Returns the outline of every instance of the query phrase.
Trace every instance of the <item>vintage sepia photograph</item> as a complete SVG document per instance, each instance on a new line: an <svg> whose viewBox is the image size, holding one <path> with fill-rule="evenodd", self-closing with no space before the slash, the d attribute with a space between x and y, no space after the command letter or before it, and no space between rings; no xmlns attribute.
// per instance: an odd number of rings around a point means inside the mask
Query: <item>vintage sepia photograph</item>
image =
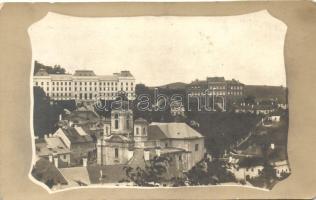
<svg viewBox="0 0 316 200"><path fill-rule="evenodd" d="M292 173L287 153L287 147L289 120L288 94L284 58L284 42L287 29L286 24L274 17L266 9L242 15L209 17L154 16L89 18L69 16L50 12L43 18L30 26L28 30L32 48L32 53L30 94L31 98L30 122L33 155L29 177L34 182L50 192L54 192L87 187L136 188L158 188L212 186L225 186L229 185L267 190L273 190L274 185L279 184Z"/></svg>

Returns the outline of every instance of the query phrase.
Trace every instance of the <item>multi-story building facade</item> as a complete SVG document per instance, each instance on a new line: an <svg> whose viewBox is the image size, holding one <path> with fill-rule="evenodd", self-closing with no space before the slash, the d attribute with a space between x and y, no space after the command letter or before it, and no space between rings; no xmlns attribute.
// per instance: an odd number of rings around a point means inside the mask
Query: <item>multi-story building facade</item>
<svg viewBox="0 0 316 200"><path fill-rule="evenodd" d="M243 84L238 81L234 79L230 80L225 80L225 78L223 77L208 77L207 76L206 81L202 81L198 80L194 81L187 86L187 94L191 95L192 96L200 96L211 95L227 97L232 97L230 98L238 97L242 97L244 94L244 84Z"/></svg>
<svg viewBox="0 0 316 200"><path fill-rule="evenodd" d="M50 99L55 100L71 100L73 99L77 101L93 101L98 99L107 100L112 100L116 98L118 92L125 92L129 100L135 100L135 79L132 74L128 71L122 71L119 73L115 73L112 75L97 75L91 70L76 70L74 74L49 74L44 70L42 69L33 76L33 86L37 86L42 88Z"/></svg>

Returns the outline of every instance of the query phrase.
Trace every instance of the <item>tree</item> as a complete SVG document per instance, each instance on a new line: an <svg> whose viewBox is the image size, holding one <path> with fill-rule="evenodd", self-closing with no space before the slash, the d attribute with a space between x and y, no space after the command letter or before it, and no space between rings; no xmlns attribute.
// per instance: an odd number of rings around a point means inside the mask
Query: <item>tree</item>
<svg viewBox="0 0 316 200"><path fill-rule="evenodd" d="M136 167L135 169L129 166L125 167L124 168L127 177L137 185L140 186L155 186L156 183L160 183L163 179L163 175L167 170L167 166L170 161L171 161L170 158L161 156L159 157L156 156L152 159L151 159L149 164L144 167L146 168Z"/></svg>
<svg viewBox="0 0 316 200"><path fill-rule="evenodd" d="M39 61L35 61L34 64L34 74L33 72L34 76L40 69L44 69L48 74L65 74L66 72L66 70L59 65L54 65L54 67L50 66L47 66L43 64L38 62Z"/></svg>
<svg viewBox="0 0 316 200"><path fill-rule="evenodd" d="M252 95L247 95L244 99L245 104L255 104L256 101L256 97Z"/></svg>

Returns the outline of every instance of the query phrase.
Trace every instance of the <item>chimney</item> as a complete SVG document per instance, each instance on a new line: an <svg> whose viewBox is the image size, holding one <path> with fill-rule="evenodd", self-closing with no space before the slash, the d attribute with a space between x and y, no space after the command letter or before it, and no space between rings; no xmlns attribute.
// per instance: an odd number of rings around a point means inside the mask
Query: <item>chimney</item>
<svg viewBox="0 0 316 200"><path fill-rule="evenodd" d="M156 156L160 157L161 151L158 147L155 151L156 151Z"/></svg>
<svg viewBox="0 0 316 200"><path fill-rule="evenodd" d="M87 158L82 158L83 163L83 167L87 167Z"/></svg>
<svg viewBox="0 0 316 200"><path fill-rule="evenodd" d="M150 152L146 150L144 150L144 160L147 161L149 160L149 154Z"/></svg>
<svg viewBox="0 0 316 200"><path fill-rule="evenodd" d="M49 155L49 162L53 163L51 162L53 162L53 156L51 155Z"/></svg>
<svg viewBox="0 0 316 200"><path fill-rule="evenodd" d="M271 143L270 147L273 151L275 148L275 147L274 143Z"/></svg>
<svg viewBox="0 0 316 200"><path fill-rule="evenodd" d="M58 167L58 157L54 157L54 164L57 169Z"/></svg>
<svg viewBox="0 0 316 200"><path fill-rule="evenodd" d="M62 119L62 114L60 114L59 117L59 121L63 120Z"/></svg>

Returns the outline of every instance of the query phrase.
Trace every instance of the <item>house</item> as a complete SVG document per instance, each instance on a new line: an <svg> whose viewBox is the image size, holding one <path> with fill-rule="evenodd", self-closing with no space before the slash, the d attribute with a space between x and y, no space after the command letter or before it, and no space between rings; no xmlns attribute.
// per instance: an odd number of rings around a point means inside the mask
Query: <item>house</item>
<svg viewBox="0 0 316 200"><path fill-rule="evenodd" d="M70 151L71 153L71 163L76 164L78 164L82 162L83 158L87 158L95 149L95 145L91 136L86 133L81 127L76 126L74 127L66 127L60 128L52 135L61 139L62 141Z"/></svg>
<svg viewBox="0 0 316 200"><path fill-rule="evenodd" d="M255 157L251 158L242 158L238 159L238 163L236 163L229 168L228 170L232 172L237 180L245 180L258 177L259 175L260 177L261 172L264 168L263 164L263 160L259 157Z"/></svg>
<svg viewBox="0 0 316 200"><path fill-rule="evenodd" d="M98 140L97 147L97 163L100 165L127 164L135 164L142 165L151 159L156 156L166 156L174 158L175 164L177 168L186 171L192 168L195 164L203 159L205 153L204 140L203 136L185 123L176 122L170 123L158 123L154 122L149 124L145 119L140 118L133 121L133 113L129 110L113 110L111 113L111 120L104 124L104 135Z"/></svg>
<svg viewBox="0 0 316 200"><path fill-rule="evenodd" d="M234 112L237 113L250 113L255 114L257 115L262 114L266 115L271 113L275 111L275 108L271 105L251 105L247 104L247 106L245 103L241 103L241 105L235 105L234 108Z"/></svg>
<svg viewBox="0 0 316 200"><path fill-rule="evenodd" d="M276 161L271 163L271 164L275 170L276 174L276 175L278 178L282 178L284 175L289 174L290 174L290 168L287 160L279 160L281 161Z"/></svg>
<svg viewBox="0 0 316 200"><path fill-rule="evenodd" d="M276 115L272 115L268 117L268 121L269 120L273 122L279 122L281 117L282 116Z"/></svg>
<svg viewBox="0 0 316 200"><path fill-rule="evenodd" d="M36 140L35 144L36 150L36 155L40 158L38 159L43 158L48 159L51 163L54 162L55 167L59 167L61 165L68 166L70 163L70 149L65 145L61 139L61 138L49 134L44 136L44 140Z"/></svg>

